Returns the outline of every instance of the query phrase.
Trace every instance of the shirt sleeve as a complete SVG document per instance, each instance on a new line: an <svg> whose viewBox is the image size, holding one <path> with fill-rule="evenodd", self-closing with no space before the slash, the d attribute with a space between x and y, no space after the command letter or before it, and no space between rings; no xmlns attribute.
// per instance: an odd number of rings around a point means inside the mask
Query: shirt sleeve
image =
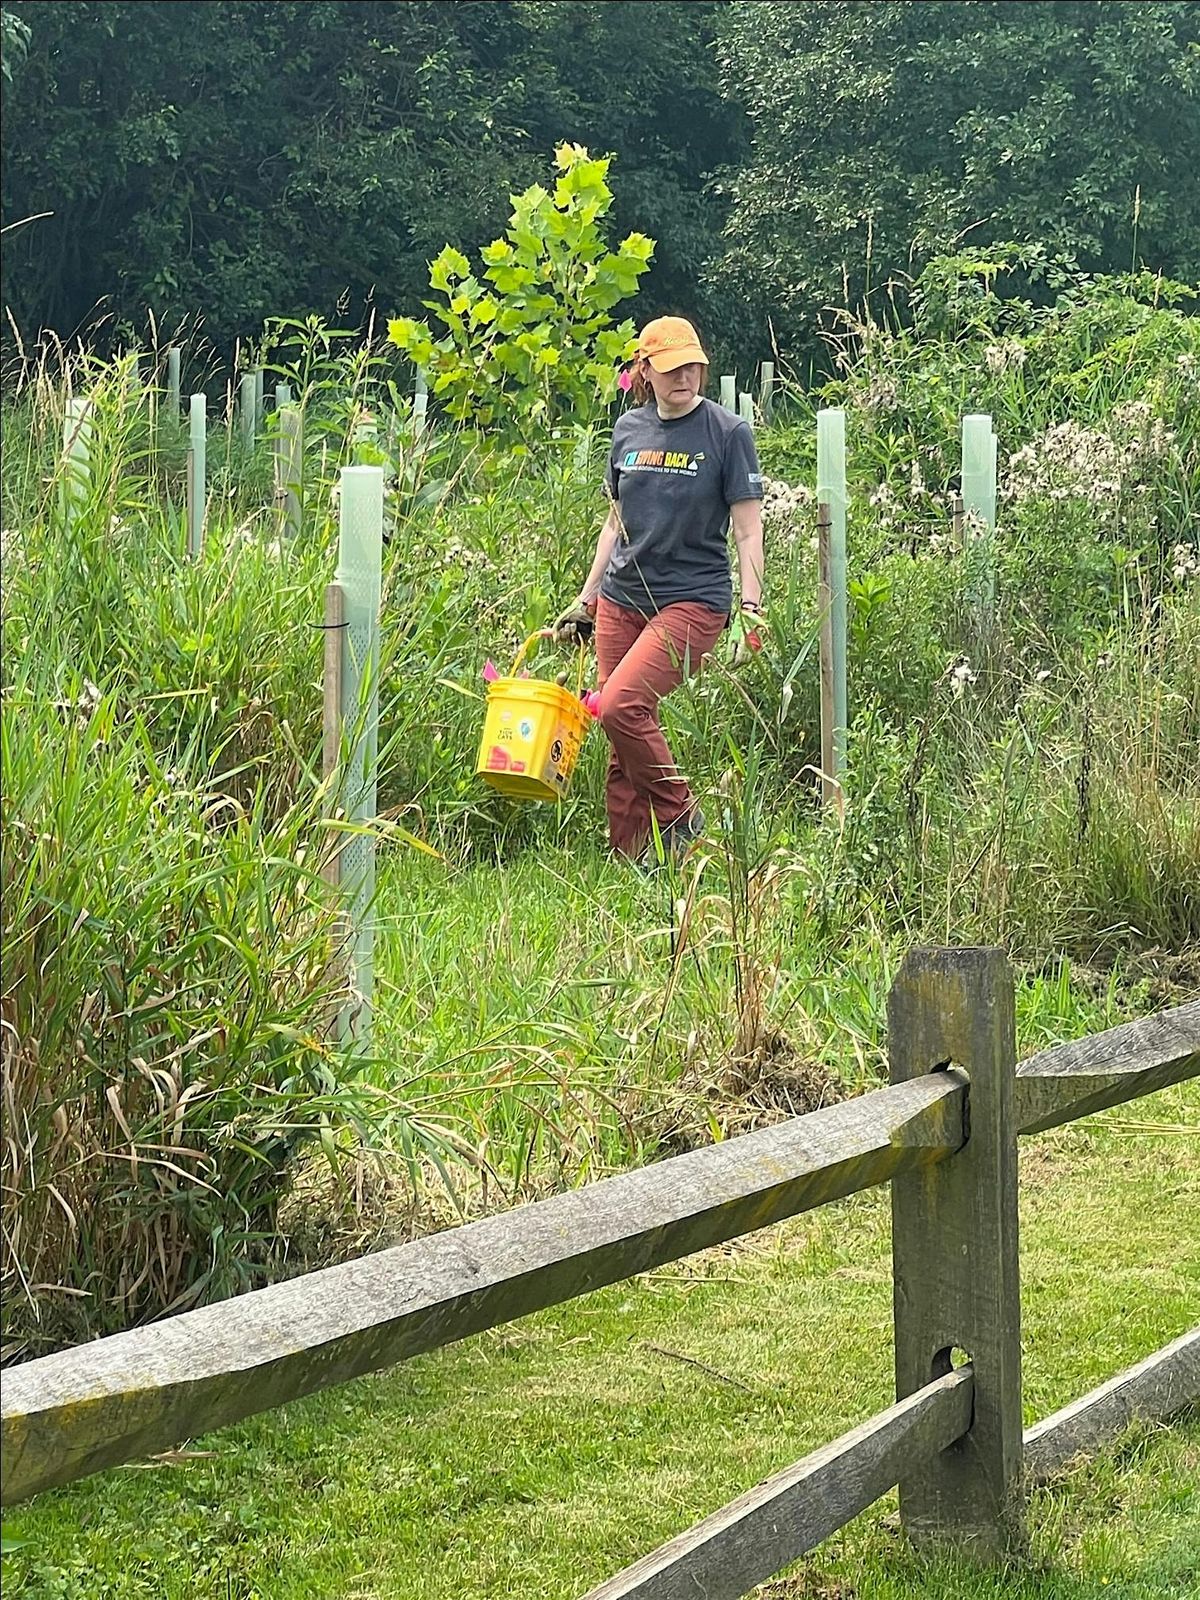
<svg viewBox="0 0 1200 1600"><path fill-rule="evenodd" d="M605 467L604 482L609 495L613 501L619 500L619 489L620 471L616 463L615 445L611 451Z"/></svg>
<svg viewBox="0 0 1200 1600"><path fill-rule="evenodd" d="M762 500L764 492L761 472L751 427L744 421L740 421L727 437L722 478L722 494L727 505L750 499Z"/></svg>

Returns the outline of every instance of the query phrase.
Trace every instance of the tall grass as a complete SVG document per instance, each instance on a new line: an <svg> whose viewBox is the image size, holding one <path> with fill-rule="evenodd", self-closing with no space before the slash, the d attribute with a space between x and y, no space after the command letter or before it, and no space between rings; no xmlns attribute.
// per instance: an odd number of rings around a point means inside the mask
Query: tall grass
<svg viewBox="0 0 1200 1600"><path fill-rule="evenodd" d="M305 533L280 539L266 448L247 452L231 416L213 418L207 537L200 561L184 559L181 429L134 388L127 365L48 357L7 389L4 507L4 1207L7 1338L16 1353L228 1292L279 1264L297 1199L330 1249L328 1221L356 1203L320 1163L444 1216L537 1192L817 1104L879 1077L884 999L895 960L912 940L1002 942L1026 969L1021 1024L1029 1041L1109 1023L1147 1000L1132 974L1143 953L1200 945L1200 583L1190 516L1200 464L1186 387L1196 328L1175 309L1106 283L1026 325L1004 304L937 327L859 326L838 383L823 397L801 396L759 443L774 489L768 513L768 645L738 672L722 654L666 704L666 727L709 816L709 836L687 862L643 876L603 854L603 739L587 740L570 801L557 808L514 808L474 780L486 659L499 664L577 588L603 509L598 440L570 430L521 456L447 430L416 438L395 375L375 352L308 324L283 324L264 354L306 409ZM345 986L321 864L329 847L319 769L322 588L333 574L339 466L377 460L389 479L380 700L382 816L397 843L381 845L375 1055L348 1063L331 1041ZM851 757L845 818L820 807L811 409L819 397L851 408ZM957 414L982 405L1001 419L1008 486L998 539L1001 603L987 645L972 632L964 557L948 537ZM68 395L86 389L95 404L91 488L72 521L62 517L61 431ZM1091 461L1121 472L1116 501L1077 481ZM437 853L414 857L404 832Z"/></svg>

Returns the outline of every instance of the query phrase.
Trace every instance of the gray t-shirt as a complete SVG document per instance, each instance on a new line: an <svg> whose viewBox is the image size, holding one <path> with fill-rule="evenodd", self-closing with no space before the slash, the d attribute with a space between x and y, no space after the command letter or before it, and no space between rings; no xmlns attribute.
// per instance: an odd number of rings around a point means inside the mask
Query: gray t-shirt
<svg viewBox="0 0 1200 1600"><path fill-rule="evenodd" d="M750 425L722 407L704 399L694 410L682 418L661 419L653 402L625 413L617 420L605 478L624 525L601 583L601 594L616 603L652 616L671 603L690 600L727 613L732 607L732 587L728 546L729 506L739 501L763 498L762 479Z"/></svg>

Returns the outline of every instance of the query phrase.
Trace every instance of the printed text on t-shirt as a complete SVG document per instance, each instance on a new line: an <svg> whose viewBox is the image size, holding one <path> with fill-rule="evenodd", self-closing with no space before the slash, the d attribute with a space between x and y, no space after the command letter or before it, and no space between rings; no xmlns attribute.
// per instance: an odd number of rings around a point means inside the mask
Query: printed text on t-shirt
<svg viewBox="0 0 1200 1600"><path fill-rule="evenodd" d="M694 455L688 452L650 449L626 453L622 461L622 470L631 471L644 470L679 473L696 474L699 466L705 459L703 451Z"/></svg>

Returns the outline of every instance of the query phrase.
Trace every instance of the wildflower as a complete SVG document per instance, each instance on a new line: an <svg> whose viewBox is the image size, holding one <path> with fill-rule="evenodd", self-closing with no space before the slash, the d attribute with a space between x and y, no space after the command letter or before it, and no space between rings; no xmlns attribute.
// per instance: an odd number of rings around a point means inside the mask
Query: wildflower
<svg viewBox="0 0 1200 1600"><path fill-rule="evenodd" d="M924 482L919 461L913 461L910 476L910 496L914 499L919 499L927 492Z"/></svg>
<svg viewBox="0 0 1200 1600"><path fill-rule="evenodd" d="M948 669L946 674L953 697L957 700L963 697L968 687L976 682L976 676L971 668L969 660L966 656L960 656Z"/></svg>
<svg viewBox="0 0 1200 1600"><path fill-rule="evenodd" d="M1024 365L1027 357L1026 347L1021 340L1014 338L986 347L984 354L984 359L989 371L997 375L1012 368L1019 368Z"/></svg>
<svg viewBox="0 0 1200 1600"><path fill-rule="evenodd" d="M815 491L802 484L792 485L764 476L762 511L764 522L776 532L787 538L794 535L799 525L815 505L816 501Z"/></svg>
<svg viewBox="0 0 1200 1600"><path fill-rule="evenodd" d="M862 397L864 408L869 412L894 410L898 403L898 391L895 379L887 375L877 374L871 378L866 394Z"/></svg>
<svg viewBox="0 0 1200 1600"><path fill-rule="evenodd" d="M1200 575L1200 549L1181 543L1174 547L1171 554L1171 572L1173 580L1177 583L1183 583Z"/></svg>
<svg viewBox="0 0 1200 1600"><path fill-rule="evenodd" d="M934 529L930 534L927 543L926 552L929 557L949 556L954 554L956 546L953 532L949 530Z"/></svg>

